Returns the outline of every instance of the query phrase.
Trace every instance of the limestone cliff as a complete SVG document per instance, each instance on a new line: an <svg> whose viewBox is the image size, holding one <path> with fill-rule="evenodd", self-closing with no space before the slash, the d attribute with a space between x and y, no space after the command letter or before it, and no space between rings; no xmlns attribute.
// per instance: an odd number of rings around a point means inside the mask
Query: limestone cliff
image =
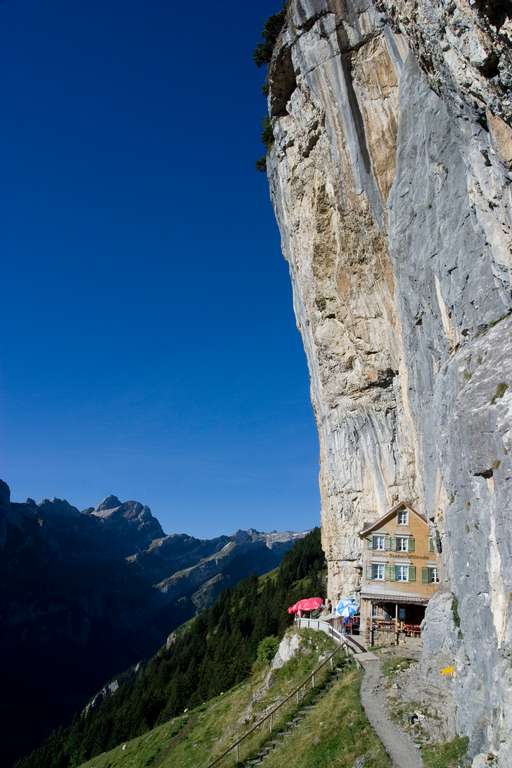
<svg viewBox="0 0 512 768"><path fill-rule="evenodd" d="M402 498L426 514L438 532L444 567L443 587L428 608L423 669L437 675L440 658L456 661L457 675L452 684L458 707L458 729L469 736L476 767L485 752L497 755L498 766L512 766L512 560L511 410L512 406L511 276L512 254L512 13L510 4L488 0L292 0L270 65L268 102L275 142L266 163L272 198L291 275L296 316L308 358L313 403L320 437L323 544L328 558L331 596L358 586L359 529Z"/></svg>

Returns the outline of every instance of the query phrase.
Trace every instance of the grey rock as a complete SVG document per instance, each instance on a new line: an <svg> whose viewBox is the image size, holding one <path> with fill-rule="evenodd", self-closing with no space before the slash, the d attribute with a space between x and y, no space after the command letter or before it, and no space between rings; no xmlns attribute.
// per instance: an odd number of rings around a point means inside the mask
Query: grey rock
<svg viewBox="0 0 512 768"><path fill-rule="evenodd" d="M127 540L131 546L131 551L142 550L149 546L154 540L163 538L165 534L158 520L153 516L149 507L136 501L121 502L116 496L110 495L103 500L90 514L99 519L106 527L116 530L118 536Z"/></svg>
<svg viewBox="0 0 512 768"><path fill-rule="evenodd" d="M57 518L68 518L77 517L81 514L78 509L65 500L54 498L52 500L46 499L42 500L37 506L39 514L43 517L48 519Z"/></svg>
<svg viewBox="0 0 512 768"><path fill-rule="evenodd" d="M512 211L512 105L510 88L512 20L493 4L421 0L398 2L292 0L269 70L269 106L275 142L267 161L271 195L291 276L296 317L306 351L321 454L322 539L328 561L330 597L358 589L359 529L403 498L427 516L442 545L443 572L440 593L430 602L424 624L423 674L438 683L442 666L454 666L455 678L444 680L457 702L457 731L470 737L470 755L495 754L499 768L512 765L512 517L512 429Z"/></svg>

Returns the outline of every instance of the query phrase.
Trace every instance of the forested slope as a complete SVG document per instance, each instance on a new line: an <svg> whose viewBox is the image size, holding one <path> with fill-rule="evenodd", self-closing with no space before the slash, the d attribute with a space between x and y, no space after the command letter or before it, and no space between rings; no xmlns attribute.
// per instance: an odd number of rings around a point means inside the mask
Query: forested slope
<svg viewBox="0 0 512 768"><path fill-rule="evenodd" d="M122 684L117 691L90 710L87 715L77 716L69 727L55 732L42 747L18 763L18 768L69 768L80 764L91 757L145 732L172 717L221 693L248 676L255 660L258 643L267 636L283 634L290 621L285 607L307 593L323 593L325 580L325 559L320 543L320 531L316 529L286 554L277 571L263 577L251 577L221 595L214 605L181 630L167 647L162 649L131 679Z"/></svg>

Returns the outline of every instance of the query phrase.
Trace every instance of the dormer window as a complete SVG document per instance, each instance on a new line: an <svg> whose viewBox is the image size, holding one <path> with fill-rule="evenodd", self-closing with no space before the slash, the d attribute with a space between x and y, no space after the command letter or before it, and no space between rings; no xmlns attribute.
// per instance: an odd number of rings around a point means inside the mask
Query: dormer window
<svg viewBox="0 0 512 768"><path fill-rule="evenodd" d="M402 509L398 511L397 521L399 526L400 525L407 526L408 524L408 510L406 509Z"/></svg>

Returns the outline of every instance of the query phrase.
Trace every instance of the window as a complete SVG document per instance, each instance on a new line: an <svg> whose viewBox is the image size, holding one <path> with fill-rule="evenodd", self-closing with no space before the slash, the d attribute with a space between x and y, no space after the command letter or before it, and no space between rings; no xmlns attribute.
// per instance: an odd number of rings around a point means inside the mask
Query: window
<svg viewBox="0 0 512 768"><path fill-rule="evenodd" d="M398 524L401 525L408 525L408 510L404 509L400 509L398 513L397 520Z"/></svg>
<svg viewBox="0 0 512 768"><path fill-rule="evenodd" d="M382 550L382 552L385 548L385 536L383 535L373 535L372 540L372 548L375 550Z"/></svg>
<svg viewBox="0 0 512 768"><path fill-rule="evenodd" d="M372 566L372 579L382 581L385 579L385 567L383 563L373 563Z"/></svg>
<svg viewBox="0 0 512 768"><path fill-rule="evenodd" d="M426 584L430 584L432 583L436 584L440 582L439 574L439 570L437 566L429 566L422 569L422 583Z"/></svg>
<svg viewBox="0 0 512 768"><path fill-rule="evenodd" d="M395 565L396 580L399 581L405 582L409 581L409 565Z"/></svg>
<svg viewBox="0 0 512 768"><path fill-rule="evenodd" d="M409 550L409 539L406 537L401 537L401 536L396 538L396 551L403 552L408 552Z"/></svg>

